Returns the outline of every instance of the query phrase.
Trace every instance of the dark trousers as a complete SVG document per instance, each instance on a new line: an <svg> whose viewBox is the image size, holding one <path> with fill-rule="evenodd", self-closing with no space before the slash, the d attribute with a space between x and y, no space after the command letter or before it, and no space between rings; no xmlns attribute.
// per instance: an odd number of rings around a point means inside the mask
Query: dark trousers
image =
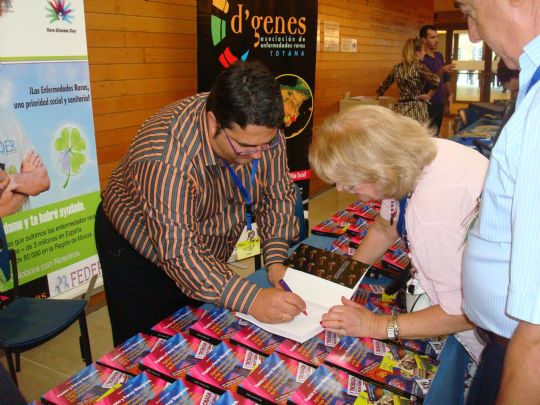
<svg viewBox="0 0 540 405"><path fill-rule="evenodd" d="M504 360L506 352L506 347L495 342L489 342L483 350L480 362L468 395L467 405L494 405L498 395L502 375Z"/></svg>
<svg viewBox="0 0 540 405"><path fill-rule="evenodd" d="M439 136L441 128L444 112L444 104L434 103L428 105L428 111L430 119L430 126L435 132L435 136Z"/></svg>
<svg viewBox="0 0 540 405"><path fill-rule="evenodd" d="M20 391L13 381L10 375L0 362L0 404L13 405L26 405L27 403Z"/></svg>
<svg viewBox="0 0 540 405"><path fill-rule="evenodd" d="M97 209L95 221L95 235L96 245L101 265L109 315L111 324L114 344L116 346L139 332L148 333L153 326L167 316L186 305L199 306L203 303L190 298L181 292L172 279L168 277L164 271L141 255L118 233L104 212L101 203Z"/></svg>

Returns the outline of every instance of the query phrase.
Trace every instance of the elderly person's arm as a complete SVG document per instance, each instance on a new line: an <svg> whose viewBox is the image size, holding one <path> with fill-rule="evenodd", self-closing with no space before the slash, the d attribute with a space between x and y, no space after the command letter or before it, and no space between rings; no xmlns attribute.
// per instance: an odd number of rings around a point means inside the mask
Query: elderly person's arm
<svg viewBox="0 0 540 405"><path fill-rule="evenodd" d="M395 224L391 225L389 221L383 218L379 214L367 232L365 237L353 256L353 259L368 264L372 264L384 254L388 248L396 242L398 235Z"/></svg>

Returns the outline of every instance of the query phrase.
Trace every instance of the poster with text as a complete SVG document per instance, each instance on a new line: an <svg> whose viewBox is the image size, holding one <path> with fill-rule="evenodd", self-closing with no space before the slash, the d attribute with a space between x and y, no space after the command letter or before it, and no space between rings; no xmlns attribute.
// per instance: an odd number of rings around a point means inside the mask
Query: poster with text
<svg viewBox="0 0 540 405"><path fill-rule="evenodd" d="M246 1L198 0L198 91L208 91L219 72L238 60L249 61L257 60L262 62L272 70L281 86L285 110L283 128L287 141L288 158L291 177L301 186L304 202L308 199L310 174L307 156L312 133L317 35L317 0L267 1L250 0Z"/></svg>
<svg viewBox="0 0 540 405"><path fill-rule="evenodd" d="M72 296L81 294L93 274L101 274L94 241L94 216L100 197L88 67L84 28L83 2L11 0L9 8L3 10L0 20L0 68L0 168L10 176L10 183L0 196L0 211L9 246L16 251L22 295L33 296ZM63 35L54 39L59 45L42 48L38 39L33 47L27 36L37 32ZM0 276L0 292L12 289L12 280L7 280ZM6 29L14 41L5 41ZM32 21L32 28L27 32L27 21ZM58 13L57 18L52 18L52 12Z"/></svg>

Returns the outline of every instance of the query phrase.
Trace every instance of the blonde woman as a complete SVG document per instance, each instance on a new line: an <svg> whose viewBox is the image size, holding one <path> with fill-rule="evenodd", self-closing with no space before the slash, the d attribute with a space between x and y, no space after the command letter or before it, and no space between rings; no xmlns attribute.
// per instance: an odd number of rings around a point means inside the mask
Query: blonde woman
<svg viewBox="0 0 540 405"><path fill-rule="evenodd" d="M336 183L337 189L354 194L361 200L382 200L381 212L354 255L354 259L372 264L400 235L407 241L416 277L431 301L431 306L416 312L403 314L398 317L375 314L349 300L342 299L343 305L333 307L322 319L325 329L344 335L371 337L379 339L415 338L430 337L454 333L476 361L483 347L473 332L474 326L462 312L462 256L467 229L476 207L489 162L480 153L452 141L432 137L427 128L415 121L379 106L359 106L347 110L326 120L317 132L309 154L310 163L319 176L328 183Z"/></svg>
<svg viewBox="0 0 540 405"><path fill-rule="evenodd" d="M382 96L395 80L400 92L400 98L397 107L397 111L401 114L412 118L423 124L429 123L429 117L427 105L430 97L433 93L423 94L423 90L426 82L435 88L438 86L440 78L430 70L421 62L425 54L424 43L418 38L410 38L406 42L403 48L402 55L402 62L394 66L389 74L381 84L377 90L377 95Z"/></svg>

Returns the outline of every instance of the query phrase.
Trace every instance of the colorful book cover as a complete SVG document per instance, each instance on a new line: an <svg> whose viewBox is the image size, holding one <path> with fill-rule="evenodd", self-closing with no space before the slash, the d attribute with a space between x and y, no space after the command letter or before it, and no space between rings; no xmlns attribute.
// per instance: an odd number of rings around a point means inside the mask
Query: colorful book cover
<svg viewBox="0 0 540 405"><path fill-rule="evenodd" d="M232 312L223 308L217 308L209 312L205 312L199 320L193 324L189 330L189 333L203 340L205 340L215 345L219 344L222 341L226 341L234 334L247 324L247 322L236 318Z"/></svg>
<svg viewBox="0 0 540 405"><path fill-rule="evenodd" d="M361 217L365 219L370 222L371 222L376 218L379 213L380 205L365 203L359 201L354 203L345 208L353 212L355 216Z"/></svg>
<svg viewBox="0 0 540 405"><path fill-rule="evenodd" d="M220 396L213 392L205 389L189 381L183 379L179 379L162 391L157 397L146 403L146 405L214 405Z"/></svg>
<svg viewBox="0 0 540 405"><path fill-rule="evenodd" d="M166 339L179 333L188 331L190 327L202 317L205 311L199 308L189 306L185 306L156 324L152 329L155 334Z"/></svg>
<svg viewBox="0 0 540 405"><path fill-rule="evenodd" d="M327 356L325 361L328 365L340 368L358 377L377 384L381 384L388 389L408 398L415 397L421 401L426 396L437 369L438 362L428 356L418 354L398 346L367 338L356 338L344 336L331 353Z"/></svg>
<svg viewBox="0 0 540 405"><path fill-rule="evenodd" d="M121 344L108 353L101 357L97 362L108 367L116 369L120 371L135 375L139 374L141 371L139 368L139 361L158 345L158 344L164 340L157 337L139 333Z"/></svg>
<svg viewBox="0 0 540 405"><path fill-rule="evenodd" d="M117 384L122 384L132 376L125 373L97 364L91 364L64 382L43 395L42 401L47 404L61 405L82 404L94 404L100 397Z"/></svg>
<svg viewBox="0 0 540 405"><path fill-rule="evenodd" d="M310 366L276 352L271 355L250 374L238 387L238 393L259 403L270 404L285 404L294 391L316 370Z"/></svg>
<svg viewBox="0 0 540 405"><path fill-rule="evenodd" d="M245 379L254 368L261 363L264 357L248 349L225 342L222 342L203 359L198 362L188 373L186 377L189 380L205 388L220 394L224 393L227 390L235 391L237 386Z"/></svg>
<svg viewBox="0 0 540 405"><path fill-rule="evenodd" d="M347 256L353 256L356 249L350 245L350 241L351 241L350 237L346 235L342 235L332 242L330 246L327 250L333 253L341 254Z"/></svg>
<svg viewBox="0 0 540 405"><path fill-rule="evenodd" d="M230 338L231 343L238 344L256 352L266 357L275 351L278 346L284 341L284 338L266 331L253 324L248 324L233 335Z"/></svg>
<svg viewBox="0 0 540 405"><path fill-rule="evenodd" d="M242 396L235 392L230 391L226 391L223 395L221 395L217 402L216 401L215 405L253 405L256 403Z"/></svg>
<svg viewBox="0 0 540 405"><path fill-rule="evenodd" d="M380 209L381 207L381 201L379 200L367 201L368 202L359 200L353 203L346 207L347 210L353 211L360 210L365 206L369 207L377 211L377 213Z"/></svg>
<svg viewBox="0 0 540 405"><path fill-rule="evenodd" d="M319 224L312 227L311 232L314 234L329 236L339 236L345 234L346 231L350 224L349 222L337 222L331 219L327 219Z"/></svg>
<svg viewBox="0 0 540 405"><path fill-rule="evenodd" d="M369 228L369 222L363 218L356 218L356 221L349 226L347 230L347 235L351 236L355 236L359 238L360 242L365 236Z"/></svg>
<svg viewBox="0 0 540 405"><path fill-rule="evenodd" d="M435 337L422 339L401 339L396 344L406 349L422 354L430 356L431 358L438 359L447 338L446 336Z"/></svg>
<svg viewBox="0 0 540 405"><path fill-rule="evenodd" d="M95 405L133 405L144 404L148 401L156 397L169 384L164 380L148 373L144 372L132 378L116 389L115 389L99 400Z"/></svg>
<svg viewBox="0 0 540 405"><path fill-rule="evenodd" d="M288 404L307 405L330 405L353 404L360 392L361 382L358 378L348 374L341 370L335 369L325 365L322 365L302 383L288 399Z"/></svg>
<svg viewBox="0 0 540 405"><path fill-rule="evenodd" d="M352 224L356 222L357 218L354 214L354 213L348 210L344 209L339 211L332 216L331 219L336 222L346 222Z"/></svg>
<svg viewBox="0 0 540 405"><path fill-rule="evenodd" d="M353 296L352 300L359 304L364 306L372 312L387 315L398 314L404 312L403 308L399 307L395 295L386 295L382 286L378 285L361 284Z"/></svg>
<svg viewBox="0 0 540 405"><path fill-rule="evenodd" d="M206 356L215 346L210 343L206 342L186 333L180 333L163 342L142 359L140 363L140 367L165 379L171 382L184 376L198 361Z"/></svg>
<svg viewBox="0 0 540 405"><path fill-rule="evenodd" d="M312 366L317 367L323 364L326 357L331 350L336 346L339 341L339 336L332 332L326 330L303 343L296 342L290 339L286 339L281 343L277 349L277 352Z"/></svg>
<svg viewBox="0 0 540 405"><path fill-rule="evenodd" d="M384 264L388 266L388 267L392 267L398 270L402 270L408 267L411 263L409 256L406 250L400 248L396 249L390 249L385 252L382 259Z"/></svg>

